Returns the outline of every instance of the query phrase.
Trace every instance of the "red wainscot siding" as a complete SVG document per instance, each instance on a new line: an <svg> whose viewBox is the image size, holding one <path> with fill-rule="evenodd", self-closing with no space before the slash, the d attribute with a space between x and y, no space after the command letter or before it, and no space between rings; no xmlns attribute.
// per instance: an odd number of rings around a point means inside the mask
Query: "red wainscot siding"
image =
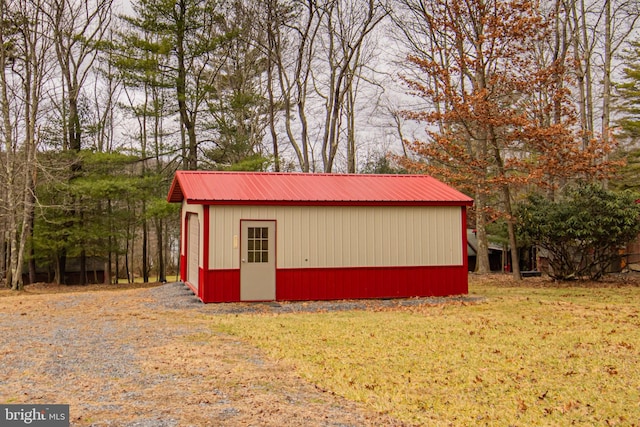
<svg viewBox="0 0 640 427"><path fill-rule="evenodd" d="M186 262L187 264L187 259L186 255L182 254L180 256L180 277L181 281L186 282L187 277L186 274L187 267Z"/></svg>
<svg viewBox="0 0 640 427"><path fill-rule="evenodd" d="M282 269L276 270L276 300L325 300L329 299L394 298L421 296L443 296L464 294L468 293L468 274L464 266L441 266L421 267L378 267L344 268Z"/></svg>
<svg viewBox="0 0 640 427"><path fill-rule="evenodd" d="M443 296L468 294L467 270L460 266L436 266L434 267L386 267L340 268L284 269L276 270L276 300L286 301L394 298L425 296ZM217 302L240 302L240 270L211 270L205 273L202 279L206 285L202 287L199 296L204 303Z"/></svg>
<svg viewBox="0 0 640 427"><path fill-rule="evenodd" d="M202 289L202 294L201 298L204 303L217 302L240 302L240 269L230 269L228 270L210 270L206 273L204 278L206 285Z"/></svg>

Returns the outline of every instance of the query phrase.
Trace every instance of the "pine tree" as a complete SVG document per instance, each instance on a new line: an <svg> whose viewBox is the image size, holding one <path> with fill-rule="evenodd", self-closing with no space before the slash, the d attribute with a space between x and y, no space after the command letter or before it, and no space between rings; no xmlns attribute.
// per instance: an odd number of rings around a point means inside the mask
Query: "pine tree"
<svg viewBox="0 0 640 427"><path fill-rule="evenodd" d="M134 80L173 88L182 134L183 166L187 169L197 169L199 146L202 141L216 138L199 125L222 66L226 58L229 41L235 38L235 30L227 31L224 12L217 2L197 0L139 0L132 5L136 16L122 17L128 29L122 32L119 44L120 53L116 65Z"/></svg>
<svg viewBox="0 0 640 427"><path fill-rule="evenodd" d="M621 131L620 136L630 140L631 145L635 145L640 139L640 40L630 43L630 48L624 53L625 65L622 71L623 78L623 82L616 84L618 104L618 112L622 116L617 123Z"/></svg>

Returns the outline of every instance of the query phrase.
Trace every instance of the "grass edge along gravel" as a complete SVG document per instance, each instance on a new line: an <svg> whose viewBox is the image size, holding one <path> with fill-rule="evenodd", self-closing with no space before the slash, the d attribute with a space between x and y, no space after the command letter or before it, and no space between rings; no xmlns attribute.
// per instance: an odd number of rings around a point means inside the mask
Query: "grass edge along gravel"
<svg viewBox="0 0 640 427"><path fill-rule="evenodd" d="M240 314L232 316L210 316L213 330L235 335L260 348L268 355L296 369L299 375L325 390L365 404L369 408L412 424L427 425L640 425L640 333L640 288L632 286L587 288L583 287L510 287L483 282L470 285L470 293L488 297L483 303L468 304L459 302L445 304L315 313L271 314Z"/></svg>

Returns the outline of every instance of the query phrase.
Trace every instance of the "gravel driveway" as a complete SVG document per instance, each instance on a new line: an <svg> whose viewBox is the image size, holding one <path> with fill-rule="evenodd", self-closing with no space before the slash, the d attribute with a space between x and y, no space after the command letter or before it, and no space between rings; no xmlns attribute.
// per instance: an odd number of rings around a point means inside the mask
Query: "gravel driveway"
<svg viewBox="0 0 640 427"><path fill-rule="evenodd" d="M0 297L0 356L2 363L0 374L0 403L70 404L71 426L240 426L244 425L277 426L329 426L402 425L389 417L369 412L361 406L319 389L297 377L292 367L266 358L259 350L231 336L212 332L203 315L216 313L316 311L364 308L372 303L348 302L320 302L253 304L201 304L183 284L173 283L153 288L115 291L111 290L71 293L31 294L27 293ZM379 301L374 304L399 304L392 301Z"/></svg>
<svg viewBox="0 0 640 427"><path fill-rule="evenodd" d="M270 313L271 314L305 312L324 312L350 310L375 310L379 308L402 306L417 306L425 304L431 304L436 305L451 302L459 301L467 303L476 303L482 301L483 297L465 295L450 297L433 297L398 299L348 300L326 301L276 302L252 303L244 303L204 304L196 297L190 289L180 282L166 284L162 286L149 289L149 294L153 298L153 302L146 305L151 308L184 309L193 310L208 314Z"/></svg>

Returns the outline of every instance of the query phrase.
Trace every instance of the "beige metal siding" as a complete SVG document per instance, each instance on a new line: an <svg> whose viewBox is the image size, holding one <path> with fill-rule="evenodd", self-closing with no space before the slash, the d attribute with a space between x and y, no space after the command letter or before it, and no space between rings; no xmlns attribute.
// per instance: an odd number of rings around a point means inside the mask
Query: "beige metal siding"
<svg viewBox="0 0 640 427"><path fill-rule="evenodd" d="M210 229L211 239L209 252L209 268L214 269L240 269L240 220L271 220L275 219L275 209L270 207L232 206L210 206Z"/></svg>
<svg viewBox="0 0 640 427"><path fill-rule="evenodd" d="M210 247L210 268L219 269L239 268L239 248L233 244L240 239L240 219L277 220L277 268L328 267L403 266L446 265L462 265L462 245L461 208L457 206L451 207L306 207L288 206L274 207L212 206L210 215L212 239Z"/></svg>

